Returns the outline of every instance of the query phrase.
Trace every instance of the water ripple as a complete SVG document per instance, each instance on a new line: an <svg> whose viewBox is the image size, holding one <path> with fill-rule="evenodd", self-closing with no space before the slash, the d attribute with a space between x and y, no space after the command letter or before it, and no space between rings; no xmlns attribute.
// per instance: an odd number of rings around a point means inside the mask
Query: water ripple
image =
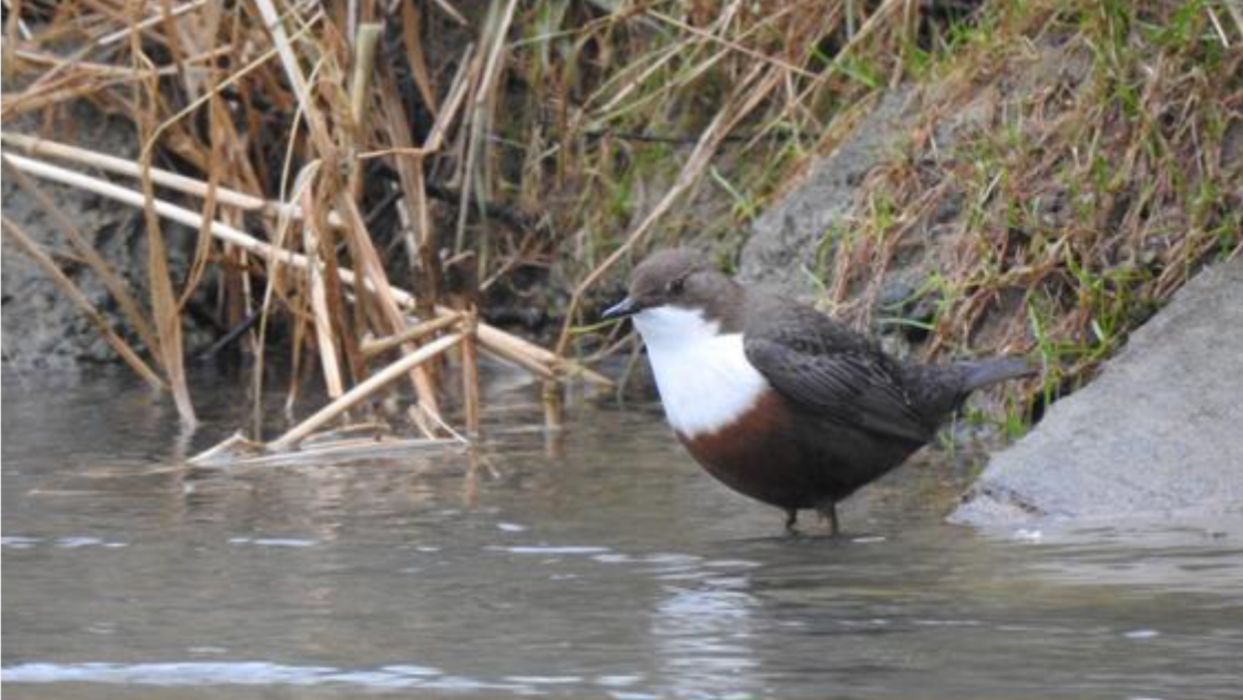
<svg viewBox="0 0 1243 700"><path fill-rule="evenodd" d="M540 685L565 683L563 679L555 677L512 677L503 682L492 682L458 676L443 675L438 668L411 664L390 665L371 669L344 669L327 666L299 666L257 661L234 661L230 662L173 662L128 664L104 662L69 663L35 662L7 666L2 669L5 683L61 683L65 682L148 685L172 687L223 685L264 686L282 685L289 686L352 685L375 689L504 690L514 692L533 691Z"/></svg>

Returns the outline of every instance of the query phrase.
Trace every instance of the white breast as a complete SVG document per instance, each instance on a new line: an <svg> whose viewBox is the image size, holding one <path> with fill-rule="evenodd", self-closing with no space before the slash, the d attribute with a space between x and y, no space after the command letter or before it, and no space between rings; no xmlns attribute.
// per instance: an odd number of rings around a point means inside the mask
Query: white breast
<svg viewBox="0 0 1243 700"><path fill-rule="evenodd" d="M665 306L643 310L634 317L634 322L645 343L667 418L672 427L687 437L712 433L727 425L753 406L769 384L745 357L742 333L718 335L719 325L705 319L700 312Z"/></svg>

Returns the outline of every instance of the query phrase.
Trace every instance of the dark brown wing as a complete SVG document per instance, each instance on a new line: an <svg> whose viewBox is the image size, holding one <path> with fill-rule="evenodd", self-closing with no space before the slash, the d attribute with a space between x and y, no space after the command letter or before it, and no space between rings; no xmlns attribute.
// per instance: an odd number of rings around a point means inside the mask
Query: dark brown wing
<svg viewBox="0 0 1243 700"><path fill-rule="evenodd" d="M744 350L749 361L764 375L777 391L801 409L839 423L856 427L876 434L921 444L933 438L935 429L916 409L903 389L900 368L867 339L813 309L785 300L773 300L759 302L750 314L744 336Z"/></svg>

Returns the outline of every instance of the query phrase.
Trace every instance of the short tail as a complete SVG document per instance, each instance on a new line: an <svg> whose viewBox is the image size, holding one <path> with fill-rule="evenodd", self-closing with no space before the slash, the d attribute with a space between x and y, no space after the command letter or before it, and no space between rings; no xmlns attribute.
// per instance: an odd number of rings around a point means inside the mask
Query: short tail
<svg viewBox="0 0 1243 700"><path fill-rule="evenodd" d="M964 369L962 393L966 394L981 388L1007 380L1033 375L1038 372L1038 368L1022 357L1002 357L985 360L964 362L959 365Z"/></svg>

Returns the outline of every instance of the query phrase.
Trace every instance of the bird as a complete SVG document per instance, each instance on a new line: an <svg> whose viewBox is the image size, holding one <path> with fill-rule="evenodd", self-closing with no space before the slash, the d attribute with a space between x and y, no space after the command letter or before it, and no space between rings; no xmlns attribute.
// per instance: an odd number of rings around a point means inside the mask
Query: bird
<svg viewBox="0 0 1243 700"><path fill-rule="evenodd" d="M913 453L934 438L940 426L958 410L971 392L997 383L1034 374L1036 369L1023 357L1013 356L940 364L904 363L885 353L875 341L812 307L777 294L746 287L713 267L704 256L688 248L670 248L654 252L633 269L626 297L601 313L604 319L630 318L643 341L668 423L693 458L713 477L739 493L784 510L786 531L796 535L799 510L817 510L833 537L841 532L836 505L864 486L902 464Z"/></svg>

